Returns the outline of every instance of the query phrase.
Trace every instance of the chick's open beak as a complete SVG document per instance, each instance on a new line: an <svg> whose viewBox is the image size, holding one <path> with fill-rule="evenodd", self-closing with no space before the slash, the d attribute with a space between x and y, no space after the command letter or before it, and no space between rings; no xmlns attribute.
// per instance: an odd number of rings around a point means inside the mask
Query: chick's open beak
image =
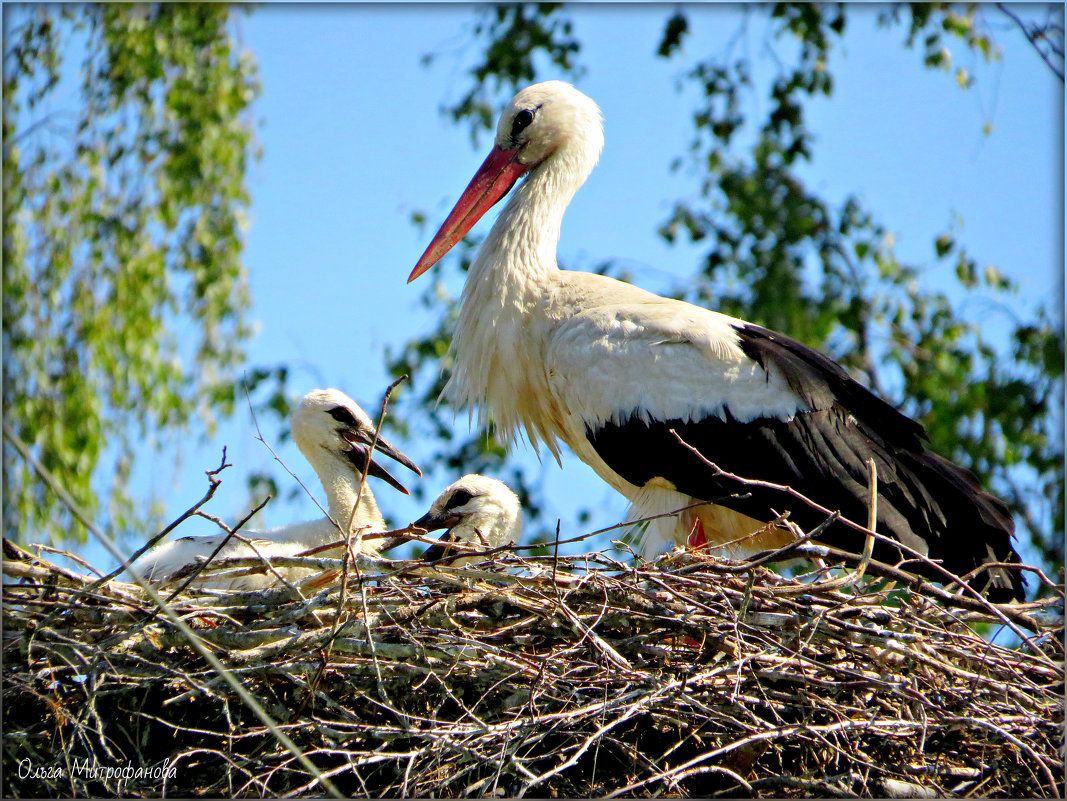
<svg viewBox="0 0 1067 801"><path fill-rule="evenodd" d="M366 463L368 449L371 443L363 435L352 432L344 432L343 436L353 446L347 455L357 471L362 471ZM379 435L375 447L375 451L388 456L409 469L421 477L421 471L414 462ZM366 470L368 475L380 478L402 493L409 494L407 489L393 476L372 458Z"/></svg>

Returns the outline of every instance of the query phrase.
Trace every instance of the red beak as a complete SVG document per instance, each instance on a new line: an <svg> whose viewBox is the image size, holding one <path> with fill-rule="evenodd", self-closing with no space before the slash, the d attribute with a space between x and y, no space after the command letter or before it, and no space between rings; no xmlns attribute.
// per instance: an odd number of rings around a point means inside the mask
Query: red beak
<svg viewBox="0 0 1067 801"><path fill-rule="evenodd" d="M409 283L431 268L453 247L459 242L480 218L511 189L514 184L530 167L517 160L518 149L505 151L495 146L474 176L446 220L433 239L408 278Z"/></svg>

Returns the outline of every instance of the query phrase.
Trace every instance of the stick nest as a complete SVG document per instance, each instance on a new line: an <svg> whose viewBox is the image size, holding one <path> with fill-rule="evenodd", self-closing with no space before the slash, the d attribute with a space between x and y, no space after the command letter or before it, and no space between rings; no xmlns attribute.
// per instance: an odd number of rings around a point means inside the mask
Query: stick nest
<svg viewBox="0 0 1067 801"><path fill-rule="evenodd" d="M1062 627L1041 628L1041 604L1011 607L1010 619L1029 639L1014 649L986 641L1002 619L954 605L914 587L891 589L881 580L790 579L765 568L679 552L640 566L616 562L606 554L563 558L498 555L491 564L413 571L406 562L354 562L344 587L305 584L249 594L186 590L170 603L329 782L346 795L385 796L981 796L1028 797L1062 795L1064 680ZM4 795L322 796L325 787L263 724L137 586L113 581L93 588L93 580L5 542L3 625Z"/></svg>

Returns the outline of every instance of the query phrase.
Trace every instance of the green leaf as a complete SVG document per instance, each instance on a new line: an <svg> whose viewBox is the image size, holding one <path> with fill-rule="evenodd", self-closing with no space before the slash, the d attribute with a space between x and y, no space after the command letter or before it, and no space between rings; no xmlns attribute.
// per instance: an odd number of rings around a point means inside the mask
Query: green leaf
<svg viewBox="0 0 1067 801"><path fill-rule="evenodd" d="M683 38L688 31L688 19L679 11L668 19L661 41L657 49L657 56L668 58L677 50L681 48Z"/></svg>
<svg viewBox="0 0 1067 801"><path fill-rule="evenodd" d="M197 414L209 425L214 411L232 409L232 396L216 390L219 383L234 383L247 335L248 284L241 257L240 221L247 215L246 167L254 151L249 106L258 92L254 60L238 53L229 7L207 5L83 5L33 8L13 23L3 86L7 105L4 124L4 289L5 415L19 435L79 503L94 513L107 509L106 526L137 526L153 513L151 506L128 497L128 480L141 442L160 442L158 434L172 435ZM4 472L5 529L18 539L80 539L85 536L28 467L14 456ZM75 116L70 143L43 134L29 110L50 102L62 68L80 73L79 98L69 103ZM92 488L101 475L112 478L106 505L94 496ZM109 446L115 469L102 461ZM180 346L175 330L180 326L187 341ZM43 243L30 251L21 244L29 241Z"/></svg>

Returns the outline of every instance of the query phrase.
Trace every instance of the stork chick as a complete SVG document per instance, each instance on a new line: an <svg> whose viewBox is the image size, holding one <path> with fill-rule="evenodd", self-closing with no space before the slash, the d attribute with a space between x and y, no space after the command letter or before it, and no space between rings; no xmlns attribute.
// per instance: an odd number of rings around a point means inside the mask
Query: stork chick
<svg viewBox="0 0 1067 801"><path fill-rule="evenodd" d="M294 441L321 481L328 500L328 516L260 532L241 532L263 556L293 556L303 551L338 540L351 517L351 532L384 530L385 524L370 486L365 485L359 495L360 478L365 467L368 475L380 478L399 491L408 494L403 485L368 455L376 430L369 416L351 399L337 389L313 390L303 397L291 417L291 433ZM157 546L138 559L134 567L151 581L165 581L182 568L212 554L227 534L183 537ZM251 590L271 586L277 579L268 573L204 580L197 585L220 589ZM379 435L375 444L375 451L390 457L421 476L421 471L413 462ZM215 559L255 556L255 552L238 539L232 537ZM275 568L286 580L299 580L310 574L306 569ZM361 551L368 555L377 555L378 540L362 540Z"/></svg>
<svg viewBox="0 0 1067 801"><path fill-rule="evenodd" d="M468 474L447 487L433 503L428 512L411 525L429 531L447 529L437 544L430 546L421 557L428 561L444 558L451 552L466 553L451 547L450 543L459 543L488 550L519 542L522 531L522 519L520 503L516 495L502 482L476 474ZM478 561L482 558L476 554L454 559L450 564L458 566Z"/></svg>

